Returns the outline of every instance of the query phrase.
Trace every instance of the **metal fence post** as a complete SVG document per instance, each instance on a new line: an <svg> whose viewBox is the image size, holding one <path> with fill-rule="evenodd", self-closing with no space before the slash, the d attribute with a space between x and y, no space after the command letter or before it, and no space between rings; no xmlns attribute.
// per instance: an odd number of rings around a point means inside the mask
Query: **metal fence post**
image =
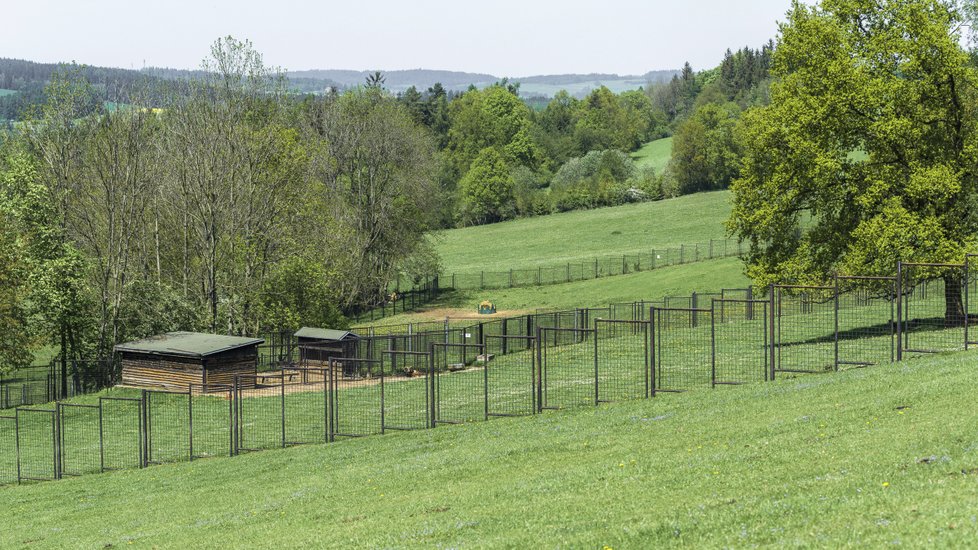
<svg viewBox="0 0 978 550"><path fill-rule="evenodd" d="M775 292L775 286L772 282L769 286L769 301L770 305L769 310L770 324L769 328L770 334L770 379L771 381L775 380L776 362L776 350L778 343L776 338L775 319L776 315Z"/></svg>
<svg viewBox="0 0 978 550"><path fill-rule="evenodd" d="M897 321L896 325L897 333L897 345L896 354L898 362L902 361L903 341L903 290L902 261L897 261L897 282L896 280L897 290L896 297L897 303L896 307L897 313Z"/></svg>
<svg viewBox="0 0 978 550"><path fill-rule="evenodd" d="M536 412L542 412L543 408L543 378L542 355L542 327L537 326L536 329L535 348L536 364L535 368L537 372L535 393L537 398L536 402L537 408Z"/></svg>
<svg viewBox="0 0 978 550"><path fill-rule="evenodd" d="M839 320L840 310L839 289L838 276L836 273L834 276L834 353L834 370L839 371Z"/></svg>

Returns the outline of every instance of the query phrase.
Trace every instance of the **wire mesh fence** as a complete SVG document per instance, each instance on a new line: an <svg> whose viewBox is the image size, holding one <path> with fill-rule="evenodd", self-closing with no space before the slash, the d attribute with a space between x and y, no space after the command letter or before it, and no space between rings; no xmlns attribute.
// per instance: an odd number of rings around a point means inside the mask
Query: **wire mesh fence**
<svg viewBox="0 0 978 550"><path fill-rule="evenodd" d="M450 344L434 343L431 350L431 358L433 362L435 407L434 422L454 424L488 419L488 372L485 366L485 347L480 344Z"/></svg>
<svg viewBox="0 0 978 550"><path fill-rule="evenodd" d="M432 374L431 356L429 352L388 350L383 353L385 358L382 363L384 380L383 430L410 430L423 429L431 426L433 421L431 378Z"/></svg>
<svg viewBox="0 0 978 550"><path fill-rule="evenodd" d="M102 410L101 405L65 403L58 403L56 409L60 426L61 472L63 476L77 476L99 472L102 468L102 443L101 434L99 429Z"/></svg>
<svg viewBox="0 0 978 550"><path fill-rule="evenodd" d="M653 336L652 343L653 350L652 367L654 384L652 392L680 392L712 385L712 370L711 309L677 308L661 308L653 307L651 311Z"/></svg>
<svg viewBox="0 0 978 550"><path fill-rule="evenodd" d="M541 409L559 409L597 404L597 359L594 352L597 339L593 329L539 327L537 335L538 364L540 365Z"/></svg>
<svg viewBox="0 0 978 550"><path fill-rule="evenodd" d="M651 397L651 385L650 328L649 323L641 320L618 320L596 319L594 322L597 395L598 402L610 402Z"/></svg>
<svg viewBox="0 0 978 550"><path fill-rule="evenodd" d="M966 264L901 263L897 274L901 297L901 356L912 356L960 350L967 348L967 333L968 317L965 313L968 302L968 270Z"/></svg>
<svg viewBox="0 0 978 550"><path fill-rule="evenodd" d="M896 349L896 326L897 282L895 277L859 277L839 276L836 280L839 305L837 315L836 330L838 346L837 357L837 368L863 367L895 361Z"/></svg>
<svg viewBox="0 0 978 550"><path fill-rule="evenodd" d="M712 319L711 385L736 385L768 380L770 376L770 351L768 302L764 301L744 299L712 299Z"/></svg>
<svg viewBox="0 0 978 550"><path fill-rule="evenodd" d="M330 440L339 437L359 437L384 433L384 370L381 360L346 358L331 361L328 372L331 386L330 415Z"/></svg>
<svg viewBox="0 0 978 550"><path fill-rule="evenodd" d="M906 356L968 347L976 277L964 264L900 264L897 277L836 276L832 286L771 286L765 299L756 299L752 289L732 289L594 308L548 311L466 324L444 322L409 327L409 334L392 332L357 338L348 347L316 348L317 353L304 353L298 344L278 369L238 376L230 386L191 386L187 392L120 389L95 397L53 403L52 407L19 407L0 417L0 483L25 482L304 444L486 419L654 396L660 393L768 380L787 372L820 372L885 363Z"/></svg>
<svg viewBox="0 0 978 550"><path fill-rule="evenodd" d="M831 371L836 368L836 329L837 295L833 286L774 285L773 290L774 301L773 312L775 329L773 333L776 349L774 364L774 373L815 373Z"/></svg>

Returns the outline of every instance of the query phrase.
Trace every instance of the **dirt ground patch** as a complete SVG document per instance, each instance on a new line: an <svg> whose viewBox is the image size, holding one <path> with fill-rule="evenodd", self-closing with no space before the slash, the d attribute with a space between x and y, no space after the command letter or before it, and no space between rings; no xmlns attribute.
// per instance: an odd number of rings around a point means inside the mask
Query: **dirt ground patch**
<svg viewBox="0 0 978 550"><path fill-rule="evenodd" d="M455 308L439 308L421 312L424 316L434 319L442 319L447 318L451 321L456 320L482 320L507 317L515 317L535 313L535 311L527 310L499 310L494 314L480 314L469 309Z"/></svg>

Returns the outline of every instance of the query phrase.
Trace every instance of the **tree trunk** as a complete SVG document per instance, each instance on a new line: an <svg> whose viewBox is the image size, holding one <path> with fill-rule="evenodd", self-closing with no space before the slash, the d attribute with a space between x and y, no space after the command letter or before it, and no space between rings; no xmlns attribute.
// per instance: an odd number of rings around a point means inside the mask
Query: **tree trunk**
<svg viewBox="0 0 978 550"><path fill-rule="evenodd" d="M961 274L949 273L944 275L945 291L945 303L946 307L945 316L945 328L960 327L964 326L965 322L965 316L963 294L963 282Z"/></svg>

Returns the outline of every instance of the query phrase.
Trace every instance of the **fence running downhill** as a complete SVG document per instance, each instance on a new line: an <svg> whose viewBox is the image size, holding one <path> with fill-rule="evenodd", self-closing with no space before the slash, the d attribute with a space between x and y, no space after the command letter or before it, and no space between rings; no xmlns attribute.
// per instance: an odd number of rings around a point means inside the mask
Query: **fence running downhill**
<svg viewBox="0 0 978 550"><path fill-rule="evenodd" d="M459 327L443 324L409 334L385 334L359 338L345 355L325 345L298 345L275 371L237 377L231 386L194 387L174 392L117 388L106 394L33 407L20 407L0 415L0 484L56 479L68 476L243 453L461 423L674 394L692 390L723 387L887 363L925 354L968 349L976 344L970 326L978 316L972 297L978 292L978 279L967 265L900 264L895 277L837 277L830 286L775 285L759 298L749 289L728 289L714 293L498 319Z"/></svg>

